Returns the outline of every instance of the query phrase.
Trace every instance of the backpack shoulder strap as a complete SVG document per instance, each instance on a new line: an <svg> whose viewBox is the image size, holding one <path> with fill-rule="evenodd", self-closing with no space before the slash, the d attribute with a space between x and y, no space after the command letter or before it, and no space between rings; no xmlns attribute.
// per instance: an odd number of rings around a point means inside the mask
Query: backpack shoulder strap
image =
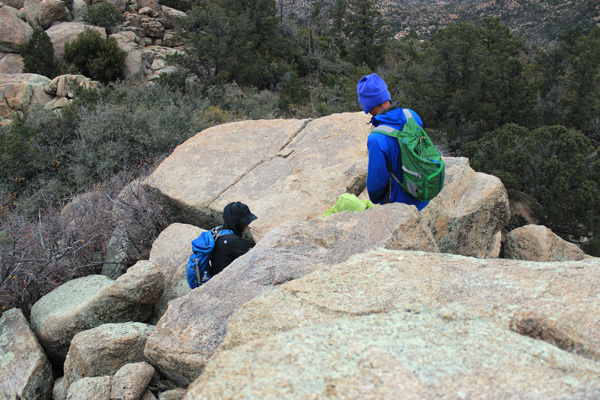
<svg viewBox="0 0 600 400"><path fill-rule="evenodd" d="M371 132L380 133L381 133L385 135L397 138L399 133L399 131L389 126L385 125L379 125Z"/></svg>
<svg viewBox="0 0 600 400"><path fill-rule="evenodd" d="M414 118L412 114L409 110L404 108L403 111L405 117L407 121L407 123L410 119L414 119Z"/></svg>
<svg viewBox="0 0 600 400"><path fill-rule="evenodd" d="M223 226L221 225L212 229L211 232L215 241L218 237L229 234L233 234L233 231L229 229L223 229Z"/></svg>

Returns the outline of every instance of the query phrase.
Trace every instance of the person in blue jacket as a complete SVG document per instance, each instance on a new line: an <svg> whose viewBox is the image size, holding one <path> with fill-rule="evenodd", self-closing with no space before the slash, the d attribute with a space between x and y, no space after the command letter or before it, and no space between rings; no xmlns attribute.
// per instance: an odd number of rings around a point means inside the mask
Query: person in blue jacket
<svg viewBox="0 0 600 400"><path fill-rule="evenodd" d="M367 189L370 199L373 203L380 204L399 202L416 206L420 212L429 202L419 200L410 194L405 192L399 184L391 178L390 169L397 177L402 178L402 163L399 144L397 139L377 132L372 132L368 138L367 144L369 157L368 162ZM372 115L371 124L375 126L386 125L400 131L406 122L403 109L399 103L393 103L385 81L375 73L361 78L357 85L358 99L365 113ZM415 111L407 109L412 115L415 121L422 127L422 121L420 117Z"/></svg>

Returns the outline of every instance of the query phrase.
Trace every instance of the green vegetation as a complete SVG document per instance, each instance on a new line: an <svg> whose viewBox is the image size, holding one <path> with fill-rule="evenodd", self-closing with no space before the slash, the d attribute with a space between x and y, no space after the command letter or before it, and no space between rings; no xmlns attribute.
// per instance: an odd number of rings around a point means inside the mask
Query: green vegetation
<svg viewBox="0 0 600 400"><path fill-rule="evenodd" d="M86 28L83 32L78 35L76 40L65 45L65 59L67 63L71 64L77 69L78 73L86 76L92 79L105 83L113 81L121 77L122 72L125 66L125 60L127 56L127 52L119 48L115 38L110 38L106 40L101 37L100 33L92 29Z"/></svg>
<svg viewBox="0 0 600 400"><path fill-rule="evenodd" d="M104 27L109 33L112 32L112 28L120 24L125 20L122 11L114 4L106 2L87 7L87 21L94 25Z"/></svg>
<svg viewBox="0 0 600 400"><path fill-rule="evenodd" d="M54 57L54 51L52 43L45 31L36 29L26 43L21 48L20 53L23 58L24 67L22 72L29 73L33 73L43 75L51 79L60 74L59 68Z"/></svg>
<svg viewBox="0 0 600 400"><path fill-rule="evenodd" d="M420 114L432 139L449 155L469 157L473 168L500 177L514 200L525 194L533 199L535 217L559 235L582 246L589 254L600 255L600 162L597 155L600 138L600 26L586 32L574 30L548 48L520 38L497 19L490 18L477 25L471 23L451 24L423 42L414 32L399 40L391 40L386 21L365 0L336 0L329 6L315 1L306 15L281 16L272 0L247 1L209 0L193 4L181 32L188 44L186 52L169 59L178 72L162 76L154 85L134 88L112 82L97 91L82 91L60 115L37 108L25 110L0 130L0 257L3 261L0 277L0 301L4 304L26 305L64 280L99 268L107 236L117 221L107 217L101 221L83 220L79 234L87 252L69 253L77 238L57 210L71 197L92 190L112 198L131 179L148 170L190 136L207 127L236 120L287 117L319 117L337 112L360 111L356 96L356 82L365 74L376 72L386 80L393 98ZM123 66L124 55L113 40L107 41L89 29L65 49L67 61L85 75L106 83L118 78ZM172 218L148 195L142 208L152 213L133 212L130 223L149 227L149 237L131 239L142 244L138 252L130 256L131 263L152 245L152 235ZM97 199L86 210L91 215L107 215L113 205ZM56 271L76 263L90 267L56 276ZM50 242L68 245L51 251L36 244ZM96 226L98 234L82 230L84 226ZM39 271L54 271L51 279ZM45 40L38 32L37 47ZM22 235L37 239L28 242Z"/></svg>

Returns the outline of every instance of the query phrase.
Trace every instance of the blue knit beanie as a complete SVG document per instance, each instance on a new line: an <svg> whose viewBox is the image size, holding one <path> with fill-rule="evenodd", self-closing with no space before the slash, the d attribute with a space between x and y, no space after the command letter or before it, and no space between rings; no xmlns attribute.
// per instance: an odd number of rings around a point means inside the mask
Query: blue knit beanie
<svg viewBox="0 0 600 400"><path fill-rule="evenodd" d="M376 74L374 72L373 74L365 76L358 82L357 87L358 99L365 113L368 114L371 109L387 101L391 101L391 97L386 84L383 79Z"/></svg>

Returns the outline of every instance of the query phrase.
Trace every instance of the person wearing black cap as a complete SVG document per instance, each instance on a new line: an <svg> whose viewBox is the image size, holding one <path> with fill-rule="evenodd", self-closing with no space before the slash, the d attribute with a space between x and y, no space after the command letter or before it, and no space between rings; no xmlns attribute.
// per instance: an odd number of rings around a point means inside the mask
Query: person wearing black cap
<svg viewBox="0 0 600 400"><path fill-rule="evenodd" d="M420 200L403 190L400 184L391 178L390 171L394 172L395 176L402 177L402 163L399 144L397 139L377 132L372 132L369 136L367 142L369 157L368 163L367 188L370 200L374 203L379 204L398 202L416 206L420 211L430 202ZM423 126L421 118L415 111L402 108L399 103L392 103L390 93L384 80L376 74L372 74L363 77L357 84L357 91L359 102L365 113L372 115L371 124L376 127L383 125L401 131L409 115L418 125Z"/></svg>
<svg viewBox="0 0 600 400"><path fill-rule="evenodd" d="M215 246L212 254L210 271L211 277L219 273L237 258L243 255L249 251L251 247L242 237L249 224L258 218L250 211L248 206L240 202L234 202L225 206L223 213L224 224L220 228L220 230L228 229L234 232L231 234L225 234L218 237L215 242Z"/></svg>

